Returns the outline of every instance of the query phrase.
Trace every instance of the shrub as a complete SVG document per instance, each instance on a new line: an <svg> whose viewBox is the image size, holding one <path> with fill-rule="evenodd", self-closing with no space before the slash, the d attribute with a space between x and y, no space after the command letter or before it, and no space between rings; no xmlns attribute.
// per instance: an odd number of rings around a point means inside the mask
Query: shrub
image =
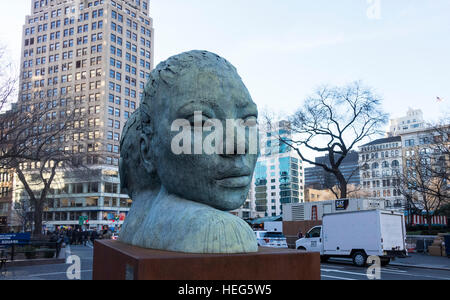
<svg viewBox="0 0 450 300"><path fill-rule="evenodd" d="M44 258L48 258L49 259L54 257L55 255L55 250L49 249L47 249L44 253Z"/></svg>
<svg viewBox="0 0 450 300"><path fill-rule="evenodd" d="M23 249L25 252L25 257L28 259L35 259L37 256L36 248L28 245L29 246L25 246Z"/></svg>

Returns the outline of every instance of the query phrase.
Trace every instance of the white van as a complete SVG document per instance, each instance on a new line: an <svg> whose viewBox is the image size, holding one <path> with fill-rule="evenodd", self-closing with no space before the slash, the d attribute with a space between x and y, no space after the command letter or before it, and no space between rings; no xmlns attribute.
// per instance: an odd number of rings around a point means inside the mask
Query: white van
<svg viewBox="0 0 450 300"><path fill-rule="evenodd" d="M344 213L340 213L324 215L323 220L323 225L314 227L307 233L305 237L296 241L296 249L311 252L320 252L322 261L326 261L331 257L345 257L352 258L355 265L360 266L366 266L368 256L376 256L380 257L382 265L387 265L393 257L407 257L406 244L406 235L404 215L393 211L375 210Z"/></svg>
<svg viewBox="0 0 450 300"><path fill-rule="evenodd" d="M288 247L286 238L283 234L282 232L275 232L259 231L255 231L255 234L257 239L258 247L280 248L284 248L287 249Z"/></svg>

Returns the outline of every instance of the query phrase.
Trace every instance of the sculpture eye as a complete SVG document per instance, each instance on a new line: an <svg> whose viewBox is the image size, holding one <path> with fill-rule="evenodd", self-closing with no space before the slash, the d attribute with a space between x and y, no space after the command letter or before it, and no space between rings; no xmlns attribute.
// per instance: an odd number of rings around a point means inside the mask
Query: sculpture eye
<svg viewBox="0 0 450 300"><path fill-rule="evenodd" d="M196 123L195 125L195 115L192 115L186 119L190 122L191 126L191 127L195 127ZM201 115L202 119L202 123L201 126L204 127L206 122L211 119L206 115L204 114Z"/></svg>

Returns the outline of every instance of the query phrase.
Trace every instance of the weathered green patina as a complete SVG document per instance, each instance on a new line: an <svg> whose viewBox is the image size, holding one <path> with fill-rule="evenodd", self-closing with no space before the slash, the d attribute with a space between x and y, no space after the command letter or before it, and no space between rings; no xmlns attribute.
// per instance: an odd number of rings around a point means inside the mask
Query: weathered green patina
<svg viewBox="0 0 450 300"><path fill-rule="evenodd" d="M175 154L172 147L172 141L179 132L173 132L172 124L177 120L183 119L193 123L194 112L201 112L205 119L217 119L225 125L228 120L246 120L250 118L257 119L257 108L236 70L229 62L217 55L206 51L191 51L172 57L158 65L151 73L140 108L129 120L124 130L121 145L120 171L123 189L127 191L133 200L133 205L120 234L120 240L125 243L146 248L191 253L241 253L258 252L256 237L249 225L229 212L242 206L248 193L258 155L250 151L240 154ZM203 131L203 138L209 135ZM248 140L244 145L248 149Z"/></svg>

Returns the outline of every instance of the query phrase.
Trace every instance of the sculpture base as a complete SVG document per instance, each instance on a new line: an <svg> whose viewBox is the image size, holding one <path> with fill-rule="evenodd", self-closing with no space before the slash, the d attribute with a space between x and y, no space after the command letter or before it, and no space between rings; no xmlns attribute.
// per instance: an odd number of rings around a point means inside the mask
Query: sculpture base
<svg viewBox="0 0 450 300"><path fill-rule="evenodd" d="M320 280L320 257L318 253L306 253L288 249L260 248L258 253L244 254L188 254L145 249L127 245L117 241L107 240L95 241L93 268L93 280L100 280L236 280Z"/></svg>

